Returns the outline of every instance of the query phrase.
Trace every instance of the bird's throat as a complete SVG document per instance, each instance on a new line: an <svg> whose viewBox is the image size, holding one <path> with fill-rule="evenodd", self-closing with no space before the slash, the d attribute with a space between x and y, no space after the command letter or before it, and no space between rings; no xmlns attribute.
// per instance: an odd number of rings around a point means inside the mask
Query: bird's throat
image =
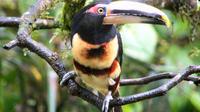
<svg viewBox="0 0 200 112"><path fill-rule="evenodd" d="M80 26L83 28L81 29L79 29L77 33L79 34L81 39L91 44L101 44L103 43L108 42L114 38L116 34L116 28L112 25L105 25L94 24L90 25L84 25Z"/></svg>

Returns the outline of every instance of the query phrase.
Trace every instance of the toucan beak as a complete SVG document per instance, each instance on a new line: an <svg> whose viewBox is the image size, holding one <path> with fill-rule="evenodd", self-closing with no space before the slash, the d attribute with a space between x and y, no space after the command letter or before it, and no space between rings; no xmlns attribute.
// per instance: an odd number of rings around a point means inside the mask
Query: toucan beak
<svg viewBox="0 0 200 112"><path fill-rule="evenodd" d="M165 25L169 27L170 25L170 23L168 17L160 10L156 8L149 5L148 5L141 3L129 1L114 1L116 2L112 2L107 5L107 10L106 14L104 18L103 24L120 24L141 23L145 23L156 24Z"/></svg>

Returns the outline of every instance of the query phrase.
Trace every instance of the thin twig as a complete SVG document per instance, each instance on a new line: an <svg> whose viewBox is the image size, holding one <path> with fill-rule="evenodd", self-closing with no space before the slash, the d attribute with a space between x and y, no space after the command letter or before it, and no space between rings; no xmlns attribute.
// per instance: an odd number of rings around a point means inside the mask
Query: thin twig
<svg viewBox="0 0 200 112"><path fill-rule="evenodd" d="M54 20L46 19L37 19L35 23L32 24L36 25L33 27L36 29L45 29L58 28L60 27L59 23ZM18 27L19 25L22 20L21 18L17 17L0 17L0 27Z"/></svg>
<svg viewBox="0 0 200 112"><path fill-rule="evenodd" d="M165 95L167 91L168 91L172 88L178 84L190 75L194 73L200 73L200 66L190 66L187 68L182 72L178 74L173 78L165 84L164 84L161 86L155 89L145 92L129 96L125 97L122 97L115 99L110 102L110 106L112 107L113 106L118 106L128 104L135 102L136 102L147 99L156 97L160 96Z"/></svg>
<svg viewBox="0 0 200 112"><path fill-rule="evenodd" d="M165 72L167 73L162 73L154 75L152 75L140 78L130 79L121 79L120 82L120 86L136 85L140 85L147 84L151 82L156 81L163 79L170 79L176 76L178 74L170 72ZM187 76L184 80L188 81L192 81L194 84L199 85L200 83L200 77L190 76L188 78Z"/></svg>
<svg viewBox="0 0 200 112"><path fill-rule="evenodd" d="M18 43L18 40L13 40L3 46L3 48L8 50L18 45L19 41Z"/></svg>

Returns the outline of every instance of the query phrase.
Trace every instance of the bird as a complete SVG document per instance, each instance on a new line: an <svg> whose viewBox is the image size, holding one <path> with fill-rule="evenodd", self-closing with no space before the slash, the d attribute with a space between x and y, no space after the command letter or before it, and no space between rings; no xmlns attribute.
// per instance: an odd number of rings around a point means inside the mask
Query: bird
<svg viewBox="0 0 200 112"><path fill-rule="evenodd" d="M72 74L76 74L86 85L97 90L99 92L104 96L104 100L102 106L102 112L109 112L109 102L114 98L119 96L120 77L121 73L122 65L122 56L123 54L122 41L121 37L116 25L120 24L124 24L143 23L164 25L169 26L170 24L169 20L166 14L160 10L152 6L142 3L135 2L131 1L96 1L86 6L82 9L74 16L72 20L71 33L71 44L72 48L73 62L74 70ZM61 80L61 85L69 78L70 73L66 73Z"/></svg>

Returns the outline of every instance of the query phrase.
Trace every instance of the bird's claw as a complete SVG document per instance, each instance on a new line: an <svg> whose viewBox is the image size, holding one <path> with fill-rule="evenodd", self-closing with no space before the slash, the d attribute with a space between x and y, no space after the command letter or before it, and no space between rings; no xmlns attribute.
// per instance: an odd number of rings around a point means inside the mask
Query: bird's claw
<svg viewBox="0 0 200 112"><path fill-rule="evenodd" d="M102 112L108 112L109 108L109 103L111 99L112 101L113 97L111 95L111 91L109 91L109 92L106 96L103 102L102 108Z"/></svg>
<svg viewBox="0 0 200 112"><path fill-rule="evenodd" d="M62 77L62 78L60 82L60 85L63 86L65 82L71 78L74 78L76 76L76 72L75 71L71 71L67 73Z"/></svg>

